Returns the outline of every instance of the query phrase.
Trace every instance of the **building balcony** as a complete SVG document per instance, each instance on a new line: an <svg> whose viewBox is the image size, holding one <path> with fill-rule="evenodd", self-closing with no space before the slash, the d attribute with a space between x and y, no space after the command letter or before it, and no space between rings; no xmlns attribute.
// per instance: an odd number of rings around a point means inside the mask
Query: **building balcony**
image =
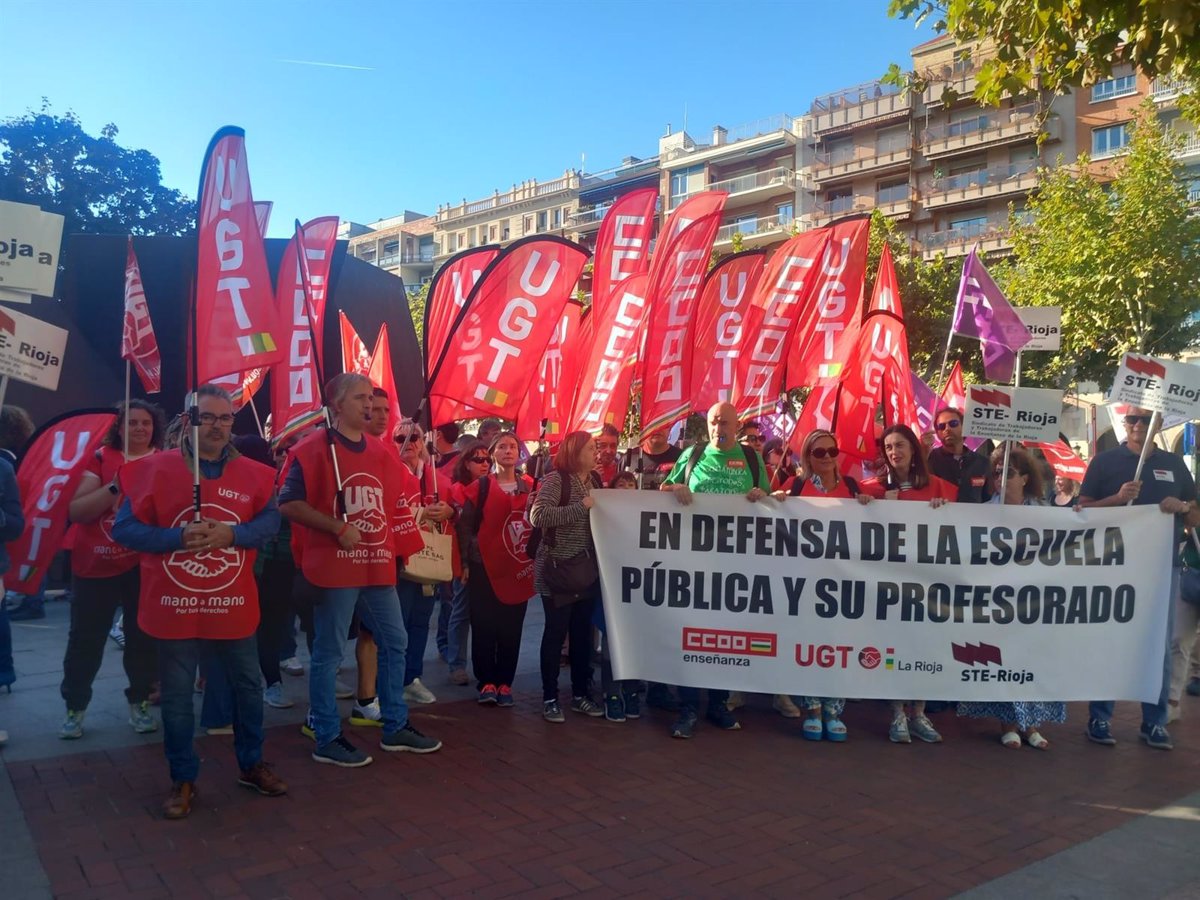
<svg viewBox="0 0 1200 900"><path fill-rule="evenodd" d="M607 203L588 208L582 208L572 213L567 219L567 226L581 232L591 231L599 228L601 222L613 203Z"/></svg>
<svg viewBox="0 0 1200 900"><path fill-rule="evenodd" d="M794 138L800 134L801 121L785 113L766 117L732 127L715 126L710 144L697 144L688 139L686 145L664 150L659 157L660 166L667 169L705 160L719 159L722 154L734 147L756 139L783 134ZM748 153L756 148L743 146L736 149ZM770 144L772 141L760 141L759 144Z"/></svg>
<svg viewBox="0 0 1200 900"><path fill-rule="evenodd" d="M1200 132L1192 131L1184 134L1183 139L1176 151L1175 156L1182 161L1186 161L1191 162L1200 157Z"/></svg>
<svg viewBox="0 0 1200 900"><path fill-rule="evenodd" d="M921 187L924 208L930 210L1020 193L1027 193L1038 184L1037 168L1030 163L995 167L944 177L935 177L922 182Z"/></svg>
<svg viewBox="0 0 1200 900"><path fill-rule="evenodd" d="M928 83L922 94L922 104L928 107L941 105L943 93L948 86L961 98L971 98L977 86L977 74L983 64L995 56L991 52L978 56L968 56L943 65L938 70L927 73Z"/></svg>
<svg viewBox="0 0 1200 900"><path fill-rule="evenodd" d="M549 181L543 182L532 180L514 186L510 191L502 193L497 191L490 197L471 202L464 202L458 205L447 205L438 209L436 216L437 225L442 226L456 219L501 210L505 207L551 198L555 194L569 195L580 188L580 178L577 172L567 172L563 177Z"/></svg>
<svg viewBox="0 0 1200 900"><path fill-rule="evenodd" d="M810 109L813 133L844 130L866 123L909 115L911 107L911 98L894 85L873 81L842 90L816 99Z"/></svg>
<svg viewBox="0 0 1200 900"><path fill-rule="evenodd" d="M753 220L731 223L722 226L718 229L714 246L731 245L735 234L741 234L743 241L743 246L748 248L768 243L772 240L786 235L791 232L793 220L791 216L772 215L757 218Z"/></svg>
<svg viewBox="0 0 1200 900"><path fill-rule="evenodd" d="M724 191L728 194L727 202L739 199L758 199L785 191L790 192L794 185L795 173L791 168L780 167L760 172L754 172L714 182L709 185L707 190Z"/></svg>
<svg viewBox="0 0 1200 900"><path fill-rule="evenodd" d="M1185 80L1168 77L1160 77L1153 80L1150 87L1149 95L1155 103L1164 103L1177 99L1181 94L1186 93L1189 85Z"/></svg>
<svg viewBox="0 0 1200 900"><path fill-rule="evenodd" d="M974 244L978 244L980 254L1012 249L1007 220L993 219L983 223L931 233L919 239L924 261L931 261L940 254L948 258L966 255Z"/></svg>
<svg viewBox="0 0 1200 900"><path fill-rule="evenodd" d="M416 252L407 252L382 256L372 262L380 268L392 268L402 265L411 265L430 264L434 261L435 253L434 248L429 248Z"/></svg>
<svg viewBox="0 0 1200 900"><path fill-rule="evenodd" d="M1035 139L1040 132L1035 106L1028 105L1007 111L986 111L976 117L926 129L922 136L922 149L925 156L931 159L965 153L988 147L1022 142ZM1058 140L1060 124L1057 116L1050 116L1041 128L1047 135L1047 140Z"/></svg>
<svg viewBox="0 0 1200 900"><path fill-rule="evenodd" d="M850 152L838 152L817 154L812 167L812 180L820 184L869 172L879 172L893 168L905 168L911 160L912 154L911 146L906 145L887 148L870 146L853 148Z"/></svg>
<svg viewBox="0 0 1200 900"><path fill-rule="evenodd" d="M886 216L903 219L911 215L913 202L911 193L897 197L887 197L883 199L869 195L860 195L843 197L816 203L809 215L812 227L822 227L837 219L850 215L868 213L876 209Z"/></svg>

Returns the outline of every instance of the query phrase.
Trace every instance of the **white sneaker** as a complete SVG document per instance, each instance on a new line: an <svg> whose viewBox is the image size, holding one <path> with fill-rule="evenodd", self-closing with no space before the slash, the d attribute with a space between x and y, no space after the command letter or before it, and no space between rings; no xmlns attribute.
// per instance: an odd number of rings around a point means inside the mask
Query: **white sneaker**
<svg viewBox="0 0 1200 900"><path fill-rule="evenodd" d="M773 708L785 718L800 718L802 714L789 695L775 695L772 704Z"/></svg>
<svg viewBox="0 0 1200 900"><path fill-rule="evenodd" d="M355 697L355 693L354 689L347 685L338 678L335 682L335 698L341 700Z"/></svg>
<svg viewBox="0 0 1200 900"><path fill-rule="evenodd" d="M303 666L299 661L297 657L293 656L280 662L280 667L282 671L291 676L302 676L305 670Z"/></svg>
<svg viewBox="0 0 1200 900"><path fill-rule="evenodd" d="M8 740L8 733L4 730L0 730L0 747L4 746Z"/></svg>
<svg viewBox="0 0 1200 900"><path fill-rule="evenodd" d="M281 709L286 709L294 706L294 702L286 698L283 692L281 683L277 682L266 687L263 694L265 703L272 708Z"/></svg>
<svg viewBox="0 0 1200 900"><path fill-rule="evenodd" d="M352 708L349 719L350 724L362 727L383 727L381 710L378 698L374 698L372 702L364 706L356 702Z"/></svg>
<svg viewBox="0 0 1200 900"><path fill-rule="evenodd" d="M431 704L436 702L436 696L427 688L422 684L419 678L415 678L409 685L404 688L404 698L406 703L427 704Z"/></svg>

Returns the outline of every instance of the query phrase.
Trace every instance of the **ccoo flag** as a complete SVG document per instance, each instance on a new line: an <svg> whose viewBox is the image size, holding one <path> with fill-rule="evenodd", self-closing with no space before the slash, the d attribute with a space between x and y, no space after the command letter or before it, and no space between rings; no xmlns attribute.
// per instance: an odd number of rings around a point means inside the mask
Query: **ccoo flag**
<svg viewBox="0 0 1200 900"><path fill-rule="evenodd" d="M227 373L240 372L277 362L285 354L274 337L280 332L265 251L254 204L247 166L243 129L227 126L216 133L210 144L201 177L198 210L198 249L195 306L196 329L195 334L197 376L201 384Z"/></svg>
<svg viewBox="0 0 1200 900"><path fill-rule="evenodd" d="M124 318L121 357L135 365L146 393L155 393L161 390L161 359L150 316L131 236L128 241L125 277L125 295Z"/></svg>
<svg viewBox="0 0 1200 900"><path fill-rule="evenodd" d="M748 303L755 293L766 263L766 251L751 250L731 255L723 259L707 274L696 311L690 397L692 410L705 411L716 402L731 402L738 362L745 335L743 324Z"/></svg>
<svg viewBox="0 0 1200 900"><path fill-rule="evenodd" d="M592 280L593 303L602 314L612 297L615 287L626 278L648 270L650 263L650 248L655 222L655 209L659 193L656 187L633 190L615 200L604 216L596 238Z"/></svg>
<svg viewBox="0 0 1200 900"><path fill-rule="evenodd" d="M955 309L953 333L978 339L982 345L985 373L989 379L1002 383L1012 380L1015 364L1015 354L1032 339L1031 334L995 283L977 255L977 248L973 246L965 260Z"/></svg>

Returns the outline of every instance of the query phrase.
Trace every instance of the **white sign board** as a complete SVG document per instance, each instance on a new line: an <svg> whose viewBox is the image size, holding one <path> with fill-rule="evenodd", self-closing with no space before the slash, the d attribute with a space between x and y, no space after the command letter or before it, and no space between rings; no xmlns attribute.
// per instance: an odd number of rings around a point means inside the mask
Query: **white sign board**
<svg viewBox="0 0 1200 900"><path fill-rule="evenodd" d="M1002 441L1033 441L1053 443L1058 442L1063 408L1063 393L1056 390L989 385L969 385L967 391L963 436Z"/></svg>
<svg viewBox="0 0 1200 900"><path fill-rule="evenodd" d="M1110 402L1127 404L1162 413L1165 417L1176 416L1188 421L1200 417L1200 366L1156 357L1127 353L1123 358L1113 383L1109 398Z"/></svg>
<svg viewBox="0 0 1200 900"><path fill-rule="evenodd" d="M49 296L54 292L64 219L60 215L45 213L37 206L0 200L0 289Z"/></svg>
<svg viewBox="0 0 1200 900"><path fill-rule="evenodd" d="M67 331L10 308L0 308L0 375L55 391L59 383L68 335Z"/></svg>
<svg viewBox="0 0 1200 900"><path fill-rule="evenodd" d="M597 491L591 514L614 677L680 685L805 696L1000 701L1120 699L1154 700L1159 695L1170 598L1171 519L1150 505L1075 511L1057 508L949 503L936 510L923 503L796 498L748 503L743 496L696 494L690 507L661 492Z"/></svg>
<svg viewBox="0 0 1200 900"><path fill-rule="evenodd" d="M1032 336L1032 340L1021 348L1021 352L1030 351L1058 351L1061 347L1061 307L1025 307L1014 309Z"/></svg>

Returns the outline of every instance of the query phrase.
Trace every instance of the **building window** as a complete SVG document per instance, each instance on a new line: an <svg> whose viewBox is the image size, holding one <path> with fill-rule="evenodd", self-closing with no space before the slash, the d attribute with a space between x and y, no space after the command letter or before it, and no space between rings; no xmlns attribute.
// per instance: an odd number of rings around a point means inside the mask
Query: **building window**
<svg viewBox="0 0 1200 900"><path fill-rule="evenodd" d="M533 230L533 217L529 216L525 216L523 219L523 227L522 234L530 234Z"/></svg>
<svg viewBox="0 0 1200 900"><path fill-rule="evenodd" d="M1129 144L1130 137L1129 130L1129 123L1121 123L1121 124L1092 129L1092 156L1098 158L1113 155Z"/></svg>
<svg viewBox="0 0 1200 900"><path fill-rule="evenodd" d="M544 232L547 228L547 214L545 211L537 212L537 232Z"/></svg>
<svg viewBox="0 0 1200 900"><path fill-rule="evenodd" d="M854 203L853 189L849 187L830 190L826 195L826 211L830 216L848 212L852 210Z"/></svg>
<svg viewBox="0 0 1200 900"><path fill-rule="evenodd" d="M955 232L957 236L967 238L975 237L987 232L989 221L986 215L953 220L949 223L951 231Z"/></svg>
<svg viewBox="0 0 1200 900"><path fill-rule="evenodd" d="M758 221L756 214L750 214L737 217L733 222L733 230L744 235L751 235L757 232Z"/></svg>
<svg viewBox="0 0 1200 900"><path fill-rule="evenodd" d="M909 145L909 137L907 125L880 130L876 136L876 152L880 157L905 150Z"/></svg>
<svg viewBox="0 0 1200 900"><path fill-rule="evenodd" d="M1091 102L1099 102L1137 93L1135 75L1127 71L1106 80L1099 82L1092 87Z"/></svg>
<svg viewBox="0 0 1200 900"><path fill-rule="evenodd" d="M399 252L399 240L384 242L383 251L384 255L393 255Z"/></svg>
<svg viewBox="0 0 1200 900"><path fill-rule="evenodd" d="M787 202L777 206L777 214L780 225L790 225L794 219L794 202Z"/></svg>
<svg viewBox="0 0 1200 900"><path fill-rule="evenodd" d="M555 208L552 212L552 228L557 229L561 227L562 218L561 213L561 209Z"/></svg>
<svg viewBox="0 0 1200 900"><path fill-rule="evenodd" d="M855 145L852 137L846 137L828 141L826 151L828 164L832 166L842 165L851 162L855 157Z"/></svg>
<svg viewBox="0 0 1200 900"><path fill-rule="evenodd" d="M907 178L881 182L877 186L876 203L880 206L909 200L909 183Z"/></svg>
<svg viewBox="0 0 1200 900"><path fill-rule="evenodd" d="M698 193L704 189L704 166L694 166L672 172L670 176L670 206L672 210L694 193Z"/></svg>
<svg viewBox="0 0 1200 900"><path fill-rule="evenodd" d="M947 130L948 136L953 137L967 135L986 129L990 123L987 115L982 115L972 110L966 110L953 114Z"/></svg>

